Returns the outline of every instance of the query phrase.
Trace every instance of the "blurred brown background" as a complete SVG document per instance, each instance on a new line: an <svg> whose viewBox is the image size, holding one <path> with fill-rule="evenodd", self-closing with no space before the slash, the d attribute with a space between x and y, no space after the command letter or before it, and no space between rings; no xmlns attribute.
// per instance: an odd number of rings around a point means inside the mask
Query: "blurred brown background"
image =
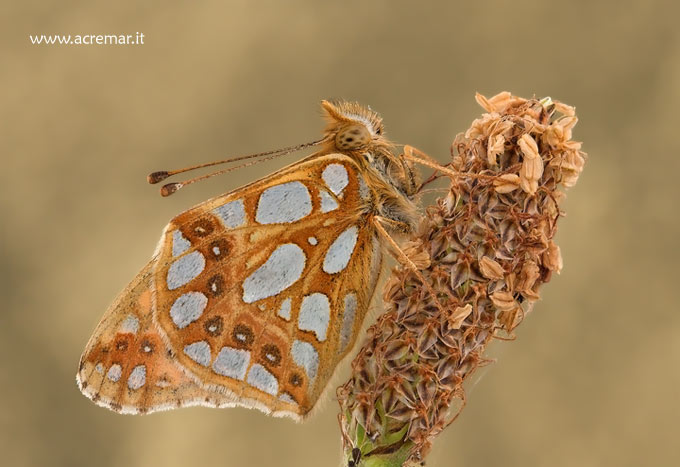
<svg viewBox="0 0 680 467"><path fill-rule="evenodd" d="M482 112L473 99L476 90L490 96L504 89L525 97L550 95L576 107L581 120L574 133L590 156L581 180L568 196L558 238L565 261L564 272L545 288L544 298L520 328L518 341L494 346L498 363L482 372L461 418L437 440L429 466L680 466L678 442L680 409L680 316L678 302L678 108L680 104L680 39L675 2L447 2L382 1L330 2L122 2L44 1L4 2L0 9L0 135L1 173L0 464L11 466L337 466L341 449L334 400L305 425L267 417L253 410L193 408L141 417L121 416L95 406L78 392L74 380L79 354L108 304L150 257L163 226L173 215L209 197L234 188L295 159L290 157L211 180L164 200L145 181L146 173L313 140L322 128L318 100L329 97L354 98L381 111L392 139L417 146L445 161L451 139ZM30 44L28 34L130 34L144 32L144 46L38 46Z"/></svg>

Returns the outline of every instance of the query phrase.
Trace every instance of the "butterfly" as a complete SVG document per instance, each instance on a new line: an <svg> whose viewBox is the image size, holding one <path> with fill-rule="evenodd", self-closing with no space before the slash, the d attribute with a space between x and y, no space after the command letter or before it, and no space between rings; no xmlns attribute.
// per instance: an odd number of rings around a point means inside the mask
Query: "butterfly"
<svg viewBox="0 0 680 467"><path fill-rule="evenodd" d="M185 406L246 407L299 420L308 415L324 390L338 363L350 352L355 343L381 273L384 246L391 247L402 261L412 264L391 236L414 231L418 216L415 200L418 189L413 153L394 155L392 143L384 136L382 119L377 113L352 101L321 101L327 124L320 141L258 155L274 157L302 147L319 146L316 152L268 176L200 204L178 215L165 227L153 257L110 306L89 341L81 358L76 380L82 393L99 405L123 413L146 413ZM161 191L165 196L202 177L187 182L166 184ZM151 173L151 183L183 171Z"/></svg>

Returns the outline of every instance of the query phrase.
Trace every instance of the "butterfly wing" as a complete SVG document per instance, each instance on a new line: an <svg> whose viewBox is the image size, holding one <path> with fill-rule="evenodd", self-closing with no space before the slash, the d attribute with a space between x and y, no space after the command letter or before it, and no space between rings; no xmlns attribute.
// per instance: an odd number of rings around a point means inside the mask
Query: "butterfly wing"
<svg viewBox="0 0 680 467"><path fill-rule="evenodd" d="M208 399L211 405L227 405L227 401L217 394L204 390L193 381L173 362L159 333L152 321L152 262L148 263L111 306L93 334L81 358L77 381L82 392L99 405L123 413L143 413L189 405L205 404Z"/></svg>
<svg viewBox="0 0 680 467"><path fill-rule="evenodd" d="M174 218L166 228L144 280L130 286L123 302L127 307L148 288L151 298L151 321L148 326L162 339L166 361L182 371L175 382L194 389L177 393L178 397L196 400L212 395L203 405L239 405L258 408L264 412L300 418L309 412L320 396L336 366L352 347L370 302L381 267L380 247L371 219L372 194L355 162L347 156L334 154L309 158L235 191L206 202ZM104 318L100 327L110 333L115 320ZM142 364L135 362L125 367L129 373ZM101 362L106 375L110 371L109 360ZM99 353L85 360L96 366ZM108 314L123 319L124 313L110 310Z"/></svg>

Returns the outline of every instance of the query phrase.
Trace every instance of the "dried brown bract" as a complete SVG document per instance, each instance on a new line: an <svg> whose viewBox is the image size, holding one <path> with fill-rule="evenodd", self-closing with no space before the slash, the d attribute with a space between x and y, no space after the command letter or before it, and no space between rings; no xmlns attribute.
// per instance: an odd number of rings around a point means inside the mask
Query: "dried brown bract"
<svg viewBox="0 0 680 467"><path fill-rule="evenodd" d="M484 350L493 337L508 339L539 297L540 287L563 267L559 248L554 241L563 193L558 189L573 186L584 167L585 157L580 143L571 140L572 129L577 121L573 107L548 99L525 99L503 92L491 98L477 95L476 100L487 112L453 141L451 168L459 174L451 178L450 193L428 209L416 236L404 246L434 290L445 312L435 306L433 298L411 270L402 266L394 269L384 288L386 311L368 331L367 341L353 363L353 377L338 390L343 441L348 458L359 449L363 461L376 465L416 464L424 459L435 436L452 421L462 408L464 400L463 382L476 368L485 363Z"/></svg>

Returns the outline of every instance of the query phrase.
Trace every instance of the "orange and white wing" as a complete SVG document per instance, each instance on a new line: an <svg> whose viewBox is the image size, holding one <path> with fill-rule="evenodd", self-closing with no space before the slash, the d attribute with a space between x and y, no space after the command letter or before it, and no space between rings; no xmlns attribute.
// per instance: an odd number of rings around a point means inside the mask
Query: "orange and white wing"
<svg viewBox="0 0 680 467"><path fill-rule="evenodd" d="M162 338L166 361L181 371L170 386L179 399L212 406L237 405L257 408L267 413L301 418L313 408L338 363L354 345L372 296L381 266L381 250L372 221L372 194L354 161L340 154L312 157L226 195L210 200L176 217L167 226L151 265L133 282L120 301L109 310L93 340L110 342L114 320L119 328L126 313L119 304L129 305L141 289L150 290L152 320L147 327ZM146 364L135 362L118 378L119 399L132 400L135 392L144 390L132 373L144 364L147 383L152 372ZM88 374L108 375L110 368L126 358L103 360L91 342L82 360L96 369ZM168 406L167 401L153 395L142 402L146 411ZM81 381L92 387L81 371Z"/></svg>
<svg viewBox="0 0 680 467"><path fill-rule="evenodd" d="M152 261L141 271L110 307L97 327L81 358L77 379L81 391L98 405L123 413L144 413L192 405L206 405L219 406L230 405L221 395L203 389L187 376L168 354L167 348L152 320Z"/></svg>

